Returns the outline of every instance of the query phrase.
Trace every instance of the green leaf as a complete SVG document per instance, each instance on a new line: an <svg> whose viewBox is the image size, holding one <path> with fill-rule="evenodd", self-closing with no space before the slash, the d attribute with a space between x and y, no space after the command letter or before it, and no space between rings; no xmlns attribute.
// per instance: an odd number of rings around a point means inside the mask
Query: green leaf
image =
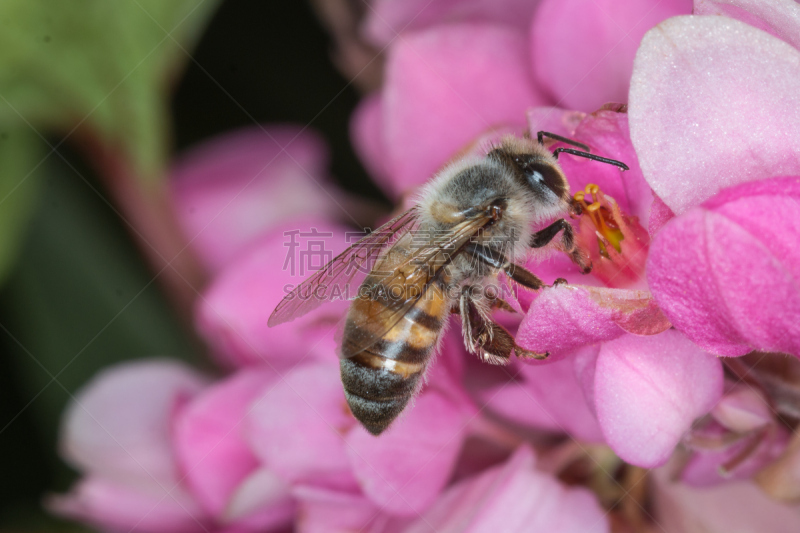
<svg viewBox="0 0 800 533"><path fill-rule="evenodd" d="M4 281L18 253L25 230L39 190L40 172L40 164L44 156L41 140L26 126L17 124L16 127L3 128L0 124L0 285ZM0 109L4 105L0 101Z"/></svg>
<svg viewBox="0 0 800 533"><path fill-rule="evenodd" d="M184 325L180 324L165 300L156 277L143 263L125 228L107 203L60 158L52 157L42 165L40 198L18 261L0 295L0 385L7 397L11 386L18 393L17 405L0 404L0 455L4 452L15 458L0 478L0 531L4 526L3 517L6 511L19 506L10 498L25 496L29 502L31 492L64 491L73 477L56 455L58 426L65 407L75 392L102 369L121 361L150 357L169 357L182 359L195 366L208 366Z"/></svg>
<svg viewBox="0 0 800 533"><path fill-rule="evenodd" d="M1 0L0 5L0 105L0 124L23 120L38 131L57 129L64 134L80 127L78 134L102 145L103 149L119 152L130 162L135 174L142 179L156 179L162 175L169 146L168 89L178 67L189 59L188 51L216 5L217 0Z"/></svg>

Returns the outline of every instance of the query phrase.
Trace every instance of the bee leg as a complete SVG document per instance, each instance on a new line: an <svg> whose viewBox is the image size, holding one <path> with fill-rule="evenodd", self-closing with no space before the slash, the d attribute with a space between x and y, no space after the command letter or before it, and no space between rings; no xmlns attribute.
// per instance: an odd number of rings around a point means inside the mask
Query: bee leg
<svg viewBox="0 0 800 533"><path fill-rule="evenodd" d="M515 353L519 359L526 359L545 360L549 357L550 353L548 352L540 353L527 350L515 344L514 349Z"/></svg>
<svg viewBox="0 0 800 533"><path fill-rule="evenodd" d="M545 286L543 281L525 268L513 263L509 263L503 267L503 271L515 282L527 289L534 290L538 290Z"/></svg>
<svg viewBox="0 0 800 533"><path fill-rule="evenodd" d="M516 313L517 311L505 300L498 297L490 298L490 304L493 309L501 309L509 312Z"/></svg>
<svg viewBox="0 0 800 533"><path fill-rule="evenodd" d="M482 361L495 365L507 365L510 361L510 355L515 346L514 339L508 331L488 318L486 309L482 308L473 296L473 288L468 286L463 288L459 301L459 305L462 321L462 329L467 350L477 355Z"/></svg>
<svg viewBox="0 0 800 533"><path fill-rule="evenodd" d="M559 232L563 231L558 247L570 256L571 260L579 266L584 274L588 274L593 269L590 261L583 250L579 249L575 244L574 237L574 231L572 225L564 219L559 219L549 226L534 234L531 239L530 244L531 248L540 248L549 244L556 236Z"/></svg>
<svg viewBox="0 0 800 533"><path fill-rule="evenodd" d="M467 350L477 355L482 361L496 365L505 365L509 363L512 350L522 359L531 358L539 360L546 359L550 353L539 353L530 351L518 346L513 337L506 329L489 318L486 313L477 303L469 290L463 291L459 302L460 306L465 343Z"/></svg>
<svg viewBox="0 0 800 533"><path fill-rule="evenodd" d="M528 270L520 266L510 262L500 253L487 247L477 244L471 243L466 246L466 252L472 255L473 258L497 269L502 270L515 282L530 290L537 290L545 286L544 282ZM566 224L571 228L567 222L562 220ZM545 228L542 232L547 230L549 228ZM551 236L548 241L552 240Z"/></svg>

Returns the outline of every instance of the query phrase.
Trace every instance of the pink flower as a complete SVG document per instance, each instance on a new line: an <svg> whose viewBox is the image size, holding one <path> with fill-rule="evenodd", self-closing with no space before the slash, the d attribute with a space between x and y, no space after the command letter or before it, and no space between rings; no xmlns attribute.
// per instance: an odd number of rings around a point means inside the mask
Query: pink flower
<svg viewBox="0 0 800 533"><path fill-rule="evenodd" d="M380 96L368 99L353 121L354 140L378 178L396 196L425 181L439 167L489 129L521 129L521 111L546 100L521 94L486 90L498 80L513 88L536 87L527 76L536 62L518 50L519 29L510 25L482 26L474 23L455 25L428 24L425 29L407 34L391 45L386 84ZM528 350L551 352L553 361L568 356L571 351L592 343L607 341L632 333L653 335L671 327L649 294L643 274L650 240L644 226L650 215L653 195L643 178L628 131L627 116L611 108L589 116L548 108L533 110L528 117L529 131L544 129L572 137L589 144L595 152L629 163L631 170L623 175L614 167L563 155L562 165L575 191L593 183L601 186L596 204L619 220L616 224L626 236L617 251L595 239L596 226L582 220L582 228L594 250L595 273L590 277L579 276L576 267L559 257L544 265L528 265L548 283L561 276L573 282L600 287L567 286L545 291L531 304L517 332L518 342ZM588 406L581 397L565 393L576 388L574 372L559 373L558 386L572 401L559 413L536 392L536 378L527 376L504 389L508 379L498 381L497 390L485 389L491 410L539 428L566 431L584 437L599 438L600 431L572 416L580 412L593 419L595 397L587 392ZM694 418L704 412L721 393L720 363L703 356L697 370L703 370L708 387L699 398L685 389L672 398L665 389L649 388L653 400L646 405L683 403L683 415L673 419L669 434L656 454L643 457L617 449L626 459L643 464L665 461ZM610 414L604 418L607 434L625 427L630 435L638 422L657 422L644 411L629 414L630 419ZM510 413L501 400L510 395L527 399L535 407L524 415ZM641 428L642 443L620 438L619 444L642 451L650 433L663 427ZM482 51L471 48L480 44L482 50L506 50L502 61L480 62ZM594 388L595 372L584 371L581 387ZM656 209L653 224L658 227L669 214L669 209ZM663 375L654 360L653 380ZM697 351L684 351L683 358L691 359ZM630 70L636 38L627 61ZM423 136L432 140L421 145L416 141ZM596 376L609 379L617 373ZM607 257L601 257L601 243Z"/></svg>
<svg viewBox="0 0 800 533"><path fill-rule="evenodd" d="M800 231L800 216L797 207L800 196L800 176L751 182L726 190L666 225L655 241L648 265L648 279L659 305L675 324L699 345L712 352L724 355L741 355L755 349L788 353L800 356L800 292L796 286L800 277L798 235Z"/></svg>
<svg viewBox="0 0 800 533"><path fill-rule="evenodd" d="M774 462L786 449L788 438L786 429L777 425L768 426L744 433L732 432L718 424L710 423L701 430L694 430L686 443L692 450L692 454L680 474L680 479L689 485L699 487L710 486L734 480L750 478L766 466Z"/></svg>
<svg viewBox="0 0 800 533"><path fill-rule="evenodd" d="M351 129L355 146L378 183L395 199L427 181L443 164L487 130L507 128L522 131L524 113L530 107L555 104L590 111L609 101L625 102L635 51L644 32L664 18L691 11L689 0L596 2L576 7L574 2L544 1L539 4L522 0L452 2L448 0L398 2L391 0L372 1L362 31L375 45L389 47L384 86L380 93L364 100L353 120Z"/></svg>
<svg viewBox="0 0 800 533"><path fill-rule="evenodd" d="M630 163L633 170L623 176L627 187L645 179L659 196L652 203L649 227L657 235L648 253L645 233L637 239L647 261L647 279L657 302L674 326L705 350L734 356L757 349L796 353L797 304L795 247L799 226L794 220L794 178L741 185L707 201L702 207L684 212L729 184L779 175L800 162L789 141L777 139L763 150L754 140L791 130L792 125L779 125L799 109L793 65L799 65L794 48L730 19L677 18L665 22L646 36L638 53L631 91L631 127L634 143L627 142L628 157L620 154L626 145L627 131L618 115L616 128L580 126L606 121L587 119L575 126L574 116L565 113L559 125L591 146L603 146L601 152ZM637 284L637 279L621 269L615 277L602 268L599 279L612 289L568 287L546 290L531 305L516 335L523 347L539 352L555 346L556 356L589 343L620 338L603 346L605 357L583 356L575 361L606 438L619 455L632 463L650 466L664 462L694 418L704 414L720 396L722 382L719 362L682 340L678 367L689 370L703 388L700 398L670 378L668 358L651 359L650 386L637 391L624 370L633 360L610 347L624 342L643 364L655 347L647 338L633 338L623 333L657 333L656 324L669 325L647 294L626 293L613 287L620 282ZM625 213L641 214L648 197L605 181L583 161L584 171L579 173L566 158L561 164L577 189L586 178L612 191L622 217L613 217L621 229ZM767 85L744 89L734 72L742 57L733 47L743 44L760 58L748 67L764 71L747 79L769 78ZM747 124L757 135L736 135L731 143L712 143L729 132L743 130ZM614 261L613 236L601 232L606 253ZM724 214L718 229L710 225L710 213ZM633 248L627 265L645 266ZM681 337L676 332L652 337L669 346L664 339ZM625 234L617 254L625 257L625 243L635 241ZM668 81L678 87L666 93L658 88ZM761 294L770 294L772 306L759 303ZM757 278L737 276L741 269L757 273ZM556 268L545 280L565 276ZM703 124L709 126L686 131L686 124ZM764 44L757 52L751 50L751 42ZM655 442L647 435L656 433L665 439ZM674 70L674 61L685 62L685 68ZM677 417L653 416L658 413L684 414ZM732 31L754 36L746 41ZM623 295L633 297L630 305L624 305ZM636 167L637 155L641 161L641 174ZM680 216L663 226L676 213Z"/></svg>
<svg viewBox="0 0 800 533"><path fill-rule="evenodd" d="M423 182L435 170L485 131L494 128L522 129L516 114L538 103L531 98L486 89L498 79L513 87L537 87L529 81L510 83L514 76L528 76L532 62L513 45L519 30L509 26L486 27L473 25L429 26L424 30L408 34L392 45L385 86L380 97L368 101L353 122L356 142L381 180L397 195ZM595 274L590 278L578 276L577 268L560 258L532 268L548 283L561 276L573 282L601 286L597 288L570 286L547 290L531 304L517 332L518 343L533 351L550 351L554 361L583 346L632 334L657 334L671 326L649 295L643 274L649 239L643 225L649 216L653 196L642 176L628 132L627 116L610 109L588 116L543 107L529 114L529 132L545 129L588 143L595 152L627 162L633 169L622 176L617 168L564 155L562 165L575 191L592 183L600 185L601 194L596 203L617 218L624 234L619 253L608 246L602 259L594 227L582 222L595 247ZM684 414L674 419L670 434L656 454L644 457L618 450L626 459L645 464L664 461L696 416L704 413L722 391L719 362L702 357L697 370L703 369L708 386L701 398L684 390L673 398L651 387L652 407L660 396L664 406L683 401ZM523 417L532 426L599 438L600 431L590 429L592 424L579 424L572 414L596 412L595 398L587 393L589 405L579 396L571 395L570 407L561 412L546 408L533 409ZM500 398L515 394L543 407L535 388L536 378L526 377L524 382L518 381L503 389L508 380L498 382L497 401L489 401L490 410L509 415ZM616 424L630 432L641 421L656 423L644 410L628 419L610 414L604 418L608 433L617 433ZM482 64L470 47L479 42L485 50L505 49L504 60ZM566 371L557 381L560 391L575 389L574 372ZM636 450L644 450L644 443L620 438L620 447L629 444ZM594 371L584 373L585 387L594 388ZM646 440L653 428L641 428L640 436ZM424 135L433 141L420 146L416 140ZM662 375L655 360L654 379ZM682 354L687 359L694 357L695 349ZM397 157L376 157L388 151ZM608 197L616 199L617 212ZM617 375L610 372L596 379ZM519 422L520 414L510 418ZM631 217L640 216L641 224Z"/></svg>
<svg viewBox="0 0 800 533"><path fill-rule="evenodd" d="M380 147L386 170L376 175L387 192L396 198L413 188L423 184L456 152L490 127L510 125L523 126L525 109L548 102L533 82L529 57L524 34L509 27L486 23L465 23L436 27L406 36L390 47L386 70L386 83L380 97L380 104L371 106L370 113L380 114L377 137L354 140L363 151ZM366 112L359 115L362 120L372 121L374 133L376 119ZM370 129L356 126L355 133ZM378 157L366 156L366 161L375 161ZM419 142L427 138L434 142Z"/></svg>
<svg viewBox="0 0 800 533"><path fill-rule="evenodd" d="M653 244L646 274L656 300L673 323L699 345L720 355L740 355L757 348L800 355L797 327L800 305L797 287L797 236L800 223L796 215L798 179L778 177L800 173L800 155L790 140L797 136L800 116L800 51L772 36L728 17L674 18L646 38L637 58L631 93L631 130L647 181L675 214L685 214L666 225ZM652 89L668 77L673 89L666 94ZM791 20L772 18L784 30Z"/></svg>
<svg viewBox="0 0 800 533"><path fill-rule="evenodd" d="M281 526L292 520L295 512L295 504L289 493L289 486L272 470L261 465L245 439L245 419L255 405L276 386L280 376L267 367L245 370L204 390L178 414L174 422L173 447L186 484L208 512L220 523L234 526L241 530L261 530Z"/></svg>
<svg viewBox="0 0 800 533"><path fill-rule="evenodd" d="M462 351L461 356L467 360L467 376L468 390L474 397L479 405L483 405L486 412L508 422L551 432L568 434L582 441L602 443L604 439L592 406L587 403L582 386L571 360L564 360L545 365L527 365L515 362L508 367L491 367L477 360L474 355Z"/></svg>
<svg viewBox="0 0 800 533"><path fill-rule="evenodd" d="M545 473L536 470L534 455L528 447L522 446L502 465L488 469L476 476L463 480L449 488L436 504L407 529L406 533L417 533L441 531L479 531L528 532L532 533L545 532L608 532L609 528L605 515L594 496L583 488L567 488Z"/></svg>
<svg viewBox="0 0 800 533"><path fill-rule="evenodd" d="M379 439L369 434L348 411L335 359L328 362L306 365L289 372L270 394L252 408L248 417L248 438L251 446L264 465L293 485L309 486L350 495L362 494L385 512L397 516L408 516L423 511L434 502L450 478L475 408L452 383L442 364L411 408Z"/></svg>
<svg viewBox="0 0 800 533"><path fill-rule="evenodd" d="M632 137L646 181L675 214L681 214L705 201L724 188L751 181L800 173L800 159L791 148L798 131L798 97L800 86L800 51L771 35L728 17L694 17L671 18L646 36L637 55L631 86L630 112ZM665 92L656 87L669 82L670 90Z"/></svg>
<svg viewBox="0 0 800 533"><path fill-rule="evenodd" d="M362 531L386 533L402 533L410 522L408 518L389 515L374 503L362 494L301 485L292 490L299 506L296 530L303 533L347 533L355 531Z"/></svg>
<svg viewBox="0 0 800 533"><path fill-rule="evenodd" d="M328 155L326 145L315 133L296 126L255 127L220 136L195 147L180 157L173 167L171 185L172 201L179 221L188 241L210 271L218 271L248 245L276 225L313 216L321 218L351 220L346 214L353 206L353 200L335 187L327 174Z"/></svg>
<svg viewBox="0 0 800 533"><path fill-rule="evenodd" d="M762 87L742 90L739 78L732 75L742 56L733 47L745 41L736 32L752 35L755 43L764 42L757 61L749 65L753 70L770 61L795 61L796 51L773 38L727 18L704 19L695 17L671 19L647 35L638 53L631 88L631 135L645 180L658 195L651 212L650 228L657 233L648 254L647 279L657 302L674 326L705 350L735 356L756 348L797 353L793 333L797 317L793 256L798 228L792 208L781 203L792 202L796 180L788 178L740 185L708 200L701 208L691 208L729 184L765 178L800 162L783 141L769 146L758 160L752 156L758 149L748 135L734 136L740 148L714 141L746 124L758 131L785 131L783 127L766 126L771 115L779 122L797 111L797 91L773 76L767 84L770 92L759 104L740 100L757 98ZM570 341L618 339L603 345L593 366L593 355L577 358L592 398L606 439L620 456L635 464L651 466L665 462L670 451L695 418L705 413L718 399L722 385L719 362L686 341L678 332L666 332L651 338L624 336L610 326L609 320L624 329L614 314L622 301L594 298L595 308L579 303L592 301L582 295L601 290L560 287L535 299L521 326L518 338L526 348L537 350L558 331L547 324L565 324ZM761 288L736 281L740 266L757 275ZM772 294L775 308L758 304L759 313L754 313L756 294ZM629 371L648 377L648 385L637 390L637 381ZM743 117L739 109L758 109L759 117ZM718 231L711 222L710 213L723 215ZM667 81L677 89L665 92L655 88ZM785 67L774 64L771 71L790 75ZM645 322L635 317L633 325L653 324L652 314ZM703 123L709 127L686 130L686 125ZM665 348L677 359L655 355ZM614 240L608 237L604 243L611 259L615 258L608 245ZM664 225L671 211L680 215ZM686 388L689 377L700 381ZM675 70L675 61L683 62L685 67ZM626 209L623 201L618 202L622 214ZM570 291L577 292L571 299L564 296ZM671 381L682 372L686 377ZM697 95L707 98L704 106Z"/></svg>
<svg viewBox="0 0 800 533"><path fill-rule="evenodd" d="M643 466L654 466L664 463L677 443L695 419L709 411L716 403L722 393L722 367L717 359L699 349L678 332L671 330L655 336L641 337L629 335L603 344L598 353L594 371L594 402L600 424L607 442L619 456L629 462Z"/></svg>
<svg viewBox="0 0 800 533"><path fill-rule="evenodd" d="M532 57L537 80L560 106L590 112L609 102L627 102L634 56L642 38L649 29L665 19L678 15L692 13L692 0L596 0L589 2L578 0L542 0L534 19L531 34Z"/></svg>
<svg viewBox="0 0 800 533"><path fill-rule="evenodd" d="M163 533L203 531L257 531L285 525L294 516L294 503L285 484L272 472L261 467L240 436L241 421L255 396L275 379L274 374L264 371L247 371L227 381L208 387L204 378L180 364L163 360L122 364L99 375L79 393L65 415L61 439L63 456L85 475L68 494L50 497L48 505L56 513L89 522L103 529Z"/></svg>
<svg viewBox="0 0 800 533"><path fill-rule="evenodd" d="M740 482L723 484L715 487L694 488L670 479L670 470L665 467L656 471L652 479L654 487L654 518L658 526L657 530L669 533L703 533L711 531L735 531L785 533L797 531L800 527L800 517L796 507L772 500L753 484Z"/></svg>
<svg viewBox="0 0 800 533"><path fill-rule="evenodd" d="M196 313L197 329L213 348L215 357L226 367L233 367L269 364L282 368L287 368L303 363L306 358L330 357L335 349L334 334L343 318L348 302L341 300L314 311L280 328L270 328L266 326L270 314L283 297L315 270L334 257L346 247L346 229L323 218L281 223L262 236L216 277L198 302Z"/></svg>
<svg viewBox="0 0 800 533"><path fill-rule="evenodd" d="M576 284L545 289L538 295L520 293L523 316L516 333L517 342L528 350L551 353L550 362L523 369L510 369L517 376L510 381L508 377L479 392L490 410L518 423L559 432L592 441L606 441L624 460L647 467L663 463L697 416L705 414L722 394L721 363L689 342L679 332L665 331L671 326L650 295L643 275L650 237L638 219L649 217L654 197L643 179L627 131L627 116L611 107L588 116L545 108L530 111L531 132L545 128L588 144L594 152L629 163L631 170L623 174L612 166L562 155L561 164L575 188L587 188L586 207L579 223L579 236L592 258L594 269L590 276L581 276L576 266L561 256L542 263L531 261L527 266L549 283L561 276ZM532 407L523 411L513 409L523 401ZM642 387L636 374L647 375L647 385Z"/></svg>
<svg viewBox="0 0 800 533"><path fill-rule="evenodd" d="M105 529L127 529L134 527L141 531L157 533L191 531L207 526L209 518L195 498L180 483L181 477L170 442L170 434L174 413L205 387L207 381L195 372L175 362L159 360L124 364L100 374L80 392L65 414L61 432L61 455L85 476L68 494L51 497L48 503L50 509L59 514L88 522Z"/></svg>
<svg viewBox="0 0 800 533"><path fill-rule="evenodd" d="M371 0L362 29L366 38L376 46L382 47L391 44L399 34L403 33L455 22L488 22L511 26L521 31L527 31L538 2L529 0L410 0L406 1L390 0Z"/></svg>
<svg viewBox="0 0 800 533"><path fill-rule="evenodd" d="M536 109L529 112L530 130L559 127L557 132L588 144L594 152L625 162L631 169L623 173L614 166L566 155L561 157L559 161L575 192L585 189L584 212L579 219L577 240L590 253L593 269L589 276L581 275L577 267L560 254L545 262L529 262L527 266L549 283L560 277L568 280L571 284L542 291L530 305L520 327L517 338L522 347L535 351L549 351L554 358L560 358L570 351L591 343L618 338L626 333L655 334L671 326L652 301L643 275L650 237L644 227L651 211L653 195L643 178L628 132L628 116L624 113L610 108L586 115L548 109Z"/></svg>

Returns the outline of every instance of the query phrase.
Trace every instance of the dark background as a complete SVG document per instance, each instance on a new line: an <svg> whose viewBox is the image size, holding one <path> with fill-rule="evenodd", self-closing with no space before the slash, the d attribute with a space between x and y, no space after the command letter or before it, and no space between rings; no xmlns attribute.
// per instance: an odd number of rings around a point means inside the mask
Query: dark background
<svg viewBox="0 0 800 533"><path fill-rule="evenodd" d="M86 181L103 193L97 178L67 144L59 149L77 170L52 155L45 164L45 192L27 234L21 257L14 272L0 292L0 519L0 529L28 530L81 530L79 526L50 518L40 507L45 494L65 491L76 476L57 456L57 432L61 414L71 395L101 369L122 360L142 357L165 356L181 358L207 370L212 370L191 330L175 317L125 228L106 201ZM308 124L325 136L332 153L332 171L343 187L377 199L383 199L358 162L349 143L348 119L361 95L335 69L330 58L332 42L307 2L263 2L224 0L204 34L176 87L173 103L175 146L179 150L221 132L260 123L285 122Z"/></svg>

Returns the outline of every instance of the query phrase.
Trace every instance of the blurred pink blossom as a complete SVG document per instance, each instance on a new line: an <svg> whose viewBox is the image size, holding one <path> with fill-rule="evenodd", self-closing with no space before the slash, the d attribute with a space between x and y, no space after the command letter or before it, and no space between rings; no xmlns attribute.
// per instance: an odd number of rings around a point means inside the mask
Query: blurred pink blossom
<svg viewBox="0 0 800 533"><path fill-rule="evenodd" d="M352 199L336 188L327 172L328 161L327 146L316 133L294 125L256 126L217 137L198 145L179 157L173 166L170 185L173 205L187 240L210 271L217 272L248 245L278 224L314 216L331 220L342 219L351 222L346 213L353 207Z"/></svg>
<svg viewBox="0 0 800 533"><path fill-rule="evenodd" d="M556 532L571 533L609 532L609 527L604 512L592 494L584 488L567 488L545 473L536 470L534 455L528 447L520 446L504 464L488 469L476 476L463 480L449 488L432 508L411 525L406 533L417 533L443 531L500 531L512 533Z"/></svg>
<svg viewBox="0 0 800 533"><path fill-rule="evenodd" d="M388 48L385 82L380 93L365 99L353 118L351 132L355 147L381 187L395 199L421 185L447 161L487 129L510 127L521 130L525 110L532 107L555 104L590 112L608 101L626 102L634 54L644 32L667 17L691 12L690 0L594 2L578 7L575 2L506 0L499 1L473 0L462 2L447 0L400 2L396 0L381 0L370 3L362 32L376 45Z"/></svg>
<svg viewBox="0 0 800 533"><path fill-rule="evenodd" d="M280 328L267 328L267 321L274 308L283 297L313 272L310 267L319 268L326 258L331 259L346 248L346 228L321 217L278 223L253 243L214 279L198 301L195 320L198 332L214 348L213 355L226 367L235 367L264 364L268 359L271 365L286 368L303 363L305 359L331 355L335 348L334 334L342 320L347 307L347 301L338 301L316 310Z"/></svg>
<svg viewBox="0 0 800 533"><path fill-rule="evenodd" d="M329 362L308 365L292 370L266 399L254 407L248 418L248 433L251 446L263 463L291 483L354 493L361 492L387 512L399 516L414 515L431 505L450 477L471 418L477 413L474 407L458 388L446 384L452 379L442 365L416 400L414 408L408 410L378 441L361 426L349 412L340 381L335 358L331 357Z"/></svg>
<svg viewBox="0 0 800 533"><path fill-rule="evenodd" d="M380 531L401 531L435 505L449 507L447 496L437 504L450 482L464 442L479 414L449 374L454 368L445 361L416 401L416 408L404 414L379 441L372 437L349 413L333 361L306 364L281 376L265 366L246 369L212 385L181 364L158 360L124 364L100 374L79 393L64 420L63 437L64 455L86 476L66 495L50 497L49 506L54 512L106 528L153 532L212 531L262 531L283 527L295 518L298 505L303 511L300 531L321 531L323 522L343 528L383 524ZM581 489L565 491L546 474L534 472L531 452L522 447L502 470L512 484L547 493L549 514L540 516L535 507L523 506L516 520L537 516L543 532L553 520L566 520L552 505L586 507L584 518L569 518L605 531L607 526L592 496ZM492 488L481 481L485 511L490 517L499 511Z"/></svg>
<svg viewBox="0 0 800 533"><path fill-rule="evenodd" d="M204 390L179 412L174 421L172 445L185 483L207 511L221 524L234 526L240 530L261 530L283 525L293 518L296 506L289 492L289 485L272 470L261 465L245 440L245 418L257 403L275 387L280 376L265 366L255 369L245 370Z"/></svg>
<svg viewBox="0 0 800 533"><path fill-rule="evenodd" d="M733 531L751 533L791 533L800 529L800 515L796 506L791 506L770 499L753 484L741 481L722 484L714 487L695 488L670 478L670 470L665 467L658 470L653 477L654 512L660 527L658 530L668 533L700 533Z"/></svg>
<svg viewBox="0 0 800 533"><path fill-rule="evenodd" d="M680 479L689 485L697 487L710 486L735 480L750 478L765 466L775 461L787 447L788 433L786 429L777 425L766 425L758 430L741 433L732 432L718 424L712 422L700 430L694 430L686 443L692 449L692 454L680 473Z"/></svg>
<svg viewBox="0 0 800 533"><path fill-rule="evenodd" d="M527 31L532 17L540 0L371 0L361 31L372 44L382 47L390 44L402 33L459 22L488 22L511 26L520 31Z"/></svg>
<svg viewBox="0 0 800 533"><path fill-rule="evenodd" d="M160 360L124 364L101 373L78 393L64 416L61 431L61 455L85 476L66 495L52 496L46 504L56 514L88 522L103 529L120 530L135 527L140 531L157 533L192 531L207 525L209 518L195 498L180 483L181 476L171 447L170 436L174 413L206 386L206 380L196 372L176 362Z"/></svg>
<svg viewBox="0 0 800 533"><path fill-rule="evenodd" d="M669 17L692 13L692 0L595 0L588 2L581 0L542 0L534 18L530 34L532 54L537 81L561 107L590 112L609 102L627 102L634 56L642 38L648 30Z"/></svg>

